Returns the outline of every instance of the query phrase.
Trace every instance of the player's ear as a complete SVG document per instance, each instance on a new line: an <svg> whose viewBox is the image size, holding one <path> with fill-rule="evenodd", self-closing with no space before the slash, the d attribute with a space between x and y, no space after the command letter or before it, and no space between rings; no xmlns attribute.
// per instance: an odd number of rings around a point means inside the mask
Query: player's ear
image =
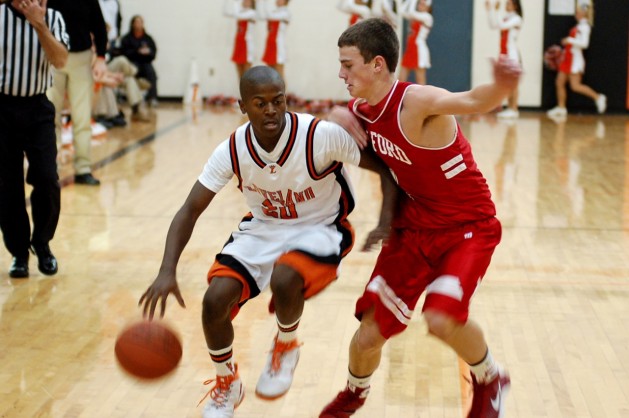
<svg viewBox="0 0 629 418"><path fill-rule="evenodd" d="M238 101L239 107L241 111L242 114L246 114L245 106L243 101L240 98Z"/></svg>
<svg viewBox="0 0 629 418"><path fill-rule="evenodd" d="M372 64L375 72L379 72L388 71L387 69L387 65L385 59L381 55L377 55L372 61Z"/></svg>

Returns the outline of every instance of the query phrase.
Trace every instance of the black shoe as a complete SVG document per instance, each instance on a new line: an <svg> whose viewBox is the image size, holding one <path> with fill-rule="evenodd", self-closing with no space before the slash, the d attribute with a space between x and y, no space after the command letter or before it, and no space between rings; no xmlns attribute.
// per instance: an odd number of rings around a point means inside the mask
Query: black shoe
<svg viewBox="0 0 629 418"><path fill-rule="evenodd" d="M29 276L28 255L25 257L14 257L11 265L9 271L9 276L12 278L28 278Z"/></svg>
<svg viewBox="0 0 629 418"><path fill-rule="evenodd" d="M43 245L31 245L31 251L38 257L38 268L40 272L46 275L53 275L57 273L58 269L57 259L55 257L51 252L48 244Z"/></svg>
<svg viewBox="0 0 629 418"><path fill-rule="evenodd" d="M91 173L88 173L84 174L77 174L74 178L75 184L79 184L95 186L100 185L100 181L94 177Z"/></svg>
<svg viewBox="0 0 629 418"><path fill-rule="evenodd" d="M108 119L111 124L115 127L123 127L127 125L127 123L124 114L120 114L116 116L109 119Z"/></svg>

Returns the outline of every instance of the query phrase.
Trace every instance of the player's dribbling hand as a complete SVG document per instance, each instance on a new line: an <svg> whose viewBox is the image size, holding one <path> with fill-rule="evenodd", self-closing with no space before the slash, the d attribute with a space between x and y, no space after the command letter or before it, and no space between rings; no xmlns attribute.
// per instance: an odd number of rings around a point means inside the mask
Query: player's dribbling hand
<svg viewBox="0 0 629 418"><path fill-rule="evenodd" d="M165 313L167 296L168 297L171 292L178 301L179 305L185 308L185 303L182 297L176 280L174 276L162 275L160 273L153 283L141 297L139 301L138 306L143 305L143 316L151 320L153 319L158 302L160 305L160 318L163 318Z"/></svg>
<svg viewBox="0 0 629 418"><path fill-rule="evenodd" d="M345 129L354 139L360 149L364 149L368 143L368 139L367 134L362 126L355 116L351 112L350 110L345 107L339 106L333 106L328 115L327 120L336 123Z"/></svg>

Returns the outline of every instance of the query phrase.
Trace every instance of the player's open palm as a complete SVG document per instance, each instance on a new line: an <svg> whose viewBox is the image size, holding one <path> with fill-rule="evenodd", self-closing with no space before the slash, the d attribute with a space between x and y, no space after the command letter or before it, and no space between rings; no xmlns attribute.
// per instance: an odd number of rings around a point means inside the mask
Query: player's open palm
<svg viewBox="0 0 629 418"><path fill-rule="evenodd" d="M168 295L172 293L178 301L179 305L185 308L185 303L179 289L177 281L174 275L160 273L148 289L141 297L139 301L139 305L143 305L143 316L146 317L148 316L149 320L153 319L157 305L160 304L160 317L164 317Z"/></svg>

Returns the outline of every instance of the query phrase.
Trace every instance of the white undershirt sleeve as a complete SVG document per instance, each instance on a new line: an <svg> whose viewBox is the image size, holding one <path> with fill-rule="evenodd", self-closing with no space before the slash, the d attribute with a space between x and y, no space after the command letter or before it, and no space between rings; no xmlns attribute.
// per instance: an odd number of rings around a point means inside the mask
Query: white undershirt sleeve
<svg viewBox="0 0 629 418"><path fill-rule="evenodd" d="M360 162L360 149L350 134L339 125L328 121L321 121L317 126L314 137L314 161L316 170L320 172L327 168L335 161L346 163L358 166Z"/></svg>

